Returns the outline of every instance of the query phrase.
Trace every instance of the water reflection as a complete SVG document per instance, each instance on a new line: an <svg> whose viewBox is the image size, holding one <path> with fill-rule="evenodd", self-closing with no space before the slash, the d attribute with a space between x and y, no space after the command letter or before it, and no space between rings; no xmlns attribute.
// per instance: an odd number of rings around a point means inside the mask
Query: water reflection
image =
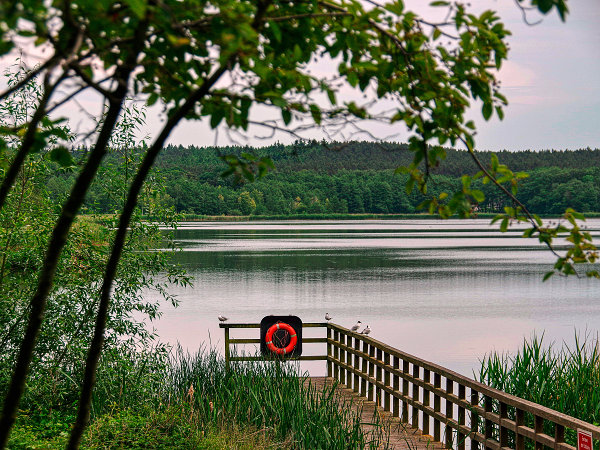
<svg viewBox="0 0 600 450"><path fill-rule="evenodd" d="M179 296L182 305L176 310L165 307L163 318L155 324L163 340L181 343L191 350L208 340L222 348L222 334L215 317L222 312L234 321L258 321L266 314L296 314L306 321L320 321L328 311L337 323L350 326L358 319L371 326L375 338L468 375L478 366L478 358L492 349L515 350L525 336L545 330L547 339L572 341L574 329L597 329L600 317L598 281L556 278L542 284L541 277L552 265L553 256L534 241L518 238L518 231L506 236L492 230L486 221L474 221L376 221L233 223L186 224L176 232L175 238L183 250L175 257L196 279L194 288L172 290ZM315 374L323 374L323 363L311 363L305 367ZM588 224L594 234L599 235L600 220L593 220ZM312 345L305 350L313 354L324 350Z"/></svg>

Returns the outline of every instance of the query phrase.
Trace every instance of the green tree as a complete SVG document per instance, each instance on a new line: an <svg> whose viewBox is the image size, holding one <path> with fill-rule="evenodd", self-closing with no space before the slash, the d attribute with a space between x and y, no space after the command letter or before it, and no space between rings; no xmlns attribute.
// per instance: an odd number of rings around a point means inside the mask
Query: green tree
<svg viewBox="0 0 600 450"><path fill-rule="evenodd" d="M5 446L17 411L59 263L78 212L106 154L125 100L142 92L150 106L160 100L165 105L167 120L146 149L125 199L99 291L95 329L87 358L78 415L68 447L77 449L88 418L94 376L103 345L112 289L132 216L150 170L173 128L184 118L208 118L213 128L223 122L229 127L245 130L254 121L250 110L259 103L280 110L283 126L305 117L324 127L370 118L406 124L413 134L408 145L414 155L412 163L402 169L408 176L407 189L426 191L430 170L445 158L445 149L427 146L433 140L454 145L462 141L479 165L483 179L496 184L515 201L513 190L521 177L495 161L487 168L474 155L473 123L463 120L470 103L480 101L483 118L489 119L494 112L501 117L505 99L499 91L495 73L507 56L507 31L493 10L471 15L464 4L433 1L432 5L447 9L448 21L434 24L405 9L401 0L367 7L357 0L341 0L297 2L219 0L209 4L202 0L186 0L184 8L179 0L132 0L99 2L90 0L23 0L0 3L0 55L8 54L18 41L46 47L49 57L23 80L0 94L1 100L20 90L37 74L44 79L43 91L28 123L15 127L2 127L2 134L20 137L0 186L0 207L6 207L8 196L29 154L47 146L51 137L38 128L57 103L68 102L88 88L100 94L105 112L98 124L93 143L65 201L52 232L29 307L29 316L0 421L0 448ZM474 201L483 201L483 192L471 188L471 178L465 175L460 190L451 194L443 192L425 206L447 217L454 212L467 217ZM567 211L573 247L556 268L566 274L574 271L572 263L596 259L588 236L578 229L575 212ZM273 167L269 158L246 154L223 156L235 180L253 180ZM338 97L338 79L379 99L396 102L390 115L374 115L368 107ZM549 243L563 228L548 229L519 203L499 219L504 230L511 218L530 221L532 227L528 234ZM322 80L310 74L307 65L314 57L339 58L338 77ZM563 0L531 1L544 14L555 8L564 20L567 9ZM327 107L312 100L321 93L330 100ZM442 37L452 40L449 46L442 44ZM65 96L63 88L74 86ZM66 158L65 150L57 154Z"/></svg>

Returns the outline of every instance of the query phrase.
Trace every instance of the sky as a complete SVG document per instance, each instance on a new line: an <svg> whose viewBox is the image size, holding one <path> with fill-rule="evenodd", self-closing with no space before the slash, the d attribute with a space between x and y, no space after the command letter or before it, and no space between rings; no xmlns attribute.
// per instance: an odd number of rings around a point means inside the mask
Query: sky
<svg viewBox="0 0 600 450"><path fill-rule="evenodd" d="M489 8L498 11L504 24L513 34L508 40L510 47L508 58L501 71L502 91L509 101L503 122L494 116L488 123L481 118L480 105L475 105L467 116L477 123L476 147L481 150L526 150L600 148L600 25L600 0L567 0L570 11L566 23L562 23L555 12L543 17L542 23L534 26L527 25L513 0L472 0L472 8L479 12ZM206 121L188 121L182 123L173 131L168 142L174 144L205 146L217 144L222 145L232 142L223 128L212 131ZM233 137L235 143L263 146L277 141L287 143L294 141L295 137L281 132L273 135L265 129L251 127L246 137ZM364 126L371 135L396 141L405 141L409 135L403 127L372 123ZM161 124L160 108L154 107L148 111L147 124L140 134L151 137ZM421 0L405 0L406 8L414 10L425 18L432 18L440 9L432 9ZM311 68L314 75L332 73L336 63L325 61ZM257 107L252 110L254 120L262 120L270 117L271 112ZM338 100L355 99L358 93L343 89L338 94ZM81 119L75 111L60 111L69 116L71 124L76 127ZM305 137L319 139L328 137L316 129L304 134ZM370 139L365 135L354 136L348 133L336 136L337 140L348 139ZM93 105L98 100L90 96L81 100L83 104ZM530 21L537 21L541 16L534 11L528 17ZM6 66L10 61L0 61L0 66Z"/></svg>

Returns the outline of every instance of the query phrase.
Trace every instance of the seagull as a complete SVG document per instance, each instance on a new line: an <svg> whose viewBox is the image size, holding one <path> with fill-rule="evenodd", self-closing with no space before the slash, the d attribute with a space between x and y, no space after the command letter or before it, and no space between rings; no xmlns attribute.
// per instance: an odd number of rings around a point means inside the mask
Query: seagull
<svg viewBox="0 0 600 450"><path fill-rule="evenodd" d="M330 322L328 321L332 320L332 318L329 313L326 313L325 316L326 321Z"/></svg>
<svg viewBox="0 0 600 450"><path fill-rule="evenodd" d="M220 322L224 322L228 320L228 317L222 316L224 315L220 315L219 314L218 319Z"/></svg>
<svg viewBox="0 0 600 450"><path fill-rule="evenodd" d="M371 328L367 325L361 332L360 334L368 335L371 331Z"/></svg>
<svg viewBox="0 0 600 450"><path fill-rule="evenodd" d="M351 328L351 331L356 332L357 332L357 331L360 327L362 323L360 320Z"/></svg>

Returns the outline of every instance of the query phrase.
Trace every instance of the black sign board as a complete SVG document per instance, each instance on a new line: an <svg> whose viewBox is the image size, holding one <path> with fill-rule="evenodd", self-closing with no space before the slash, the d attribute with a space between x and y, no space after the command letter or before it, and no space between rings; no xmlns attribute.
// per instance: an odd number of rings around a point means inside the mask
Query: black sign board
<svg viewBox="0 0 600 450"><path fill-rule="evenodd" d="M263 318L260 325L260 348L262 356L289 358L293 358L301 356L302 352L302 322L299 317L290 315L286 316L275 316L271 315ZM297 342L294 349L284 354L279 354L268 347L266 340L267 334L270 328L276 326L279 322L280 326L287 324L294 330L297 337ZM282 350L289 346L292 338L288 330L281 328L279 329L275 328L272 337L272 346Z"/></svg>

